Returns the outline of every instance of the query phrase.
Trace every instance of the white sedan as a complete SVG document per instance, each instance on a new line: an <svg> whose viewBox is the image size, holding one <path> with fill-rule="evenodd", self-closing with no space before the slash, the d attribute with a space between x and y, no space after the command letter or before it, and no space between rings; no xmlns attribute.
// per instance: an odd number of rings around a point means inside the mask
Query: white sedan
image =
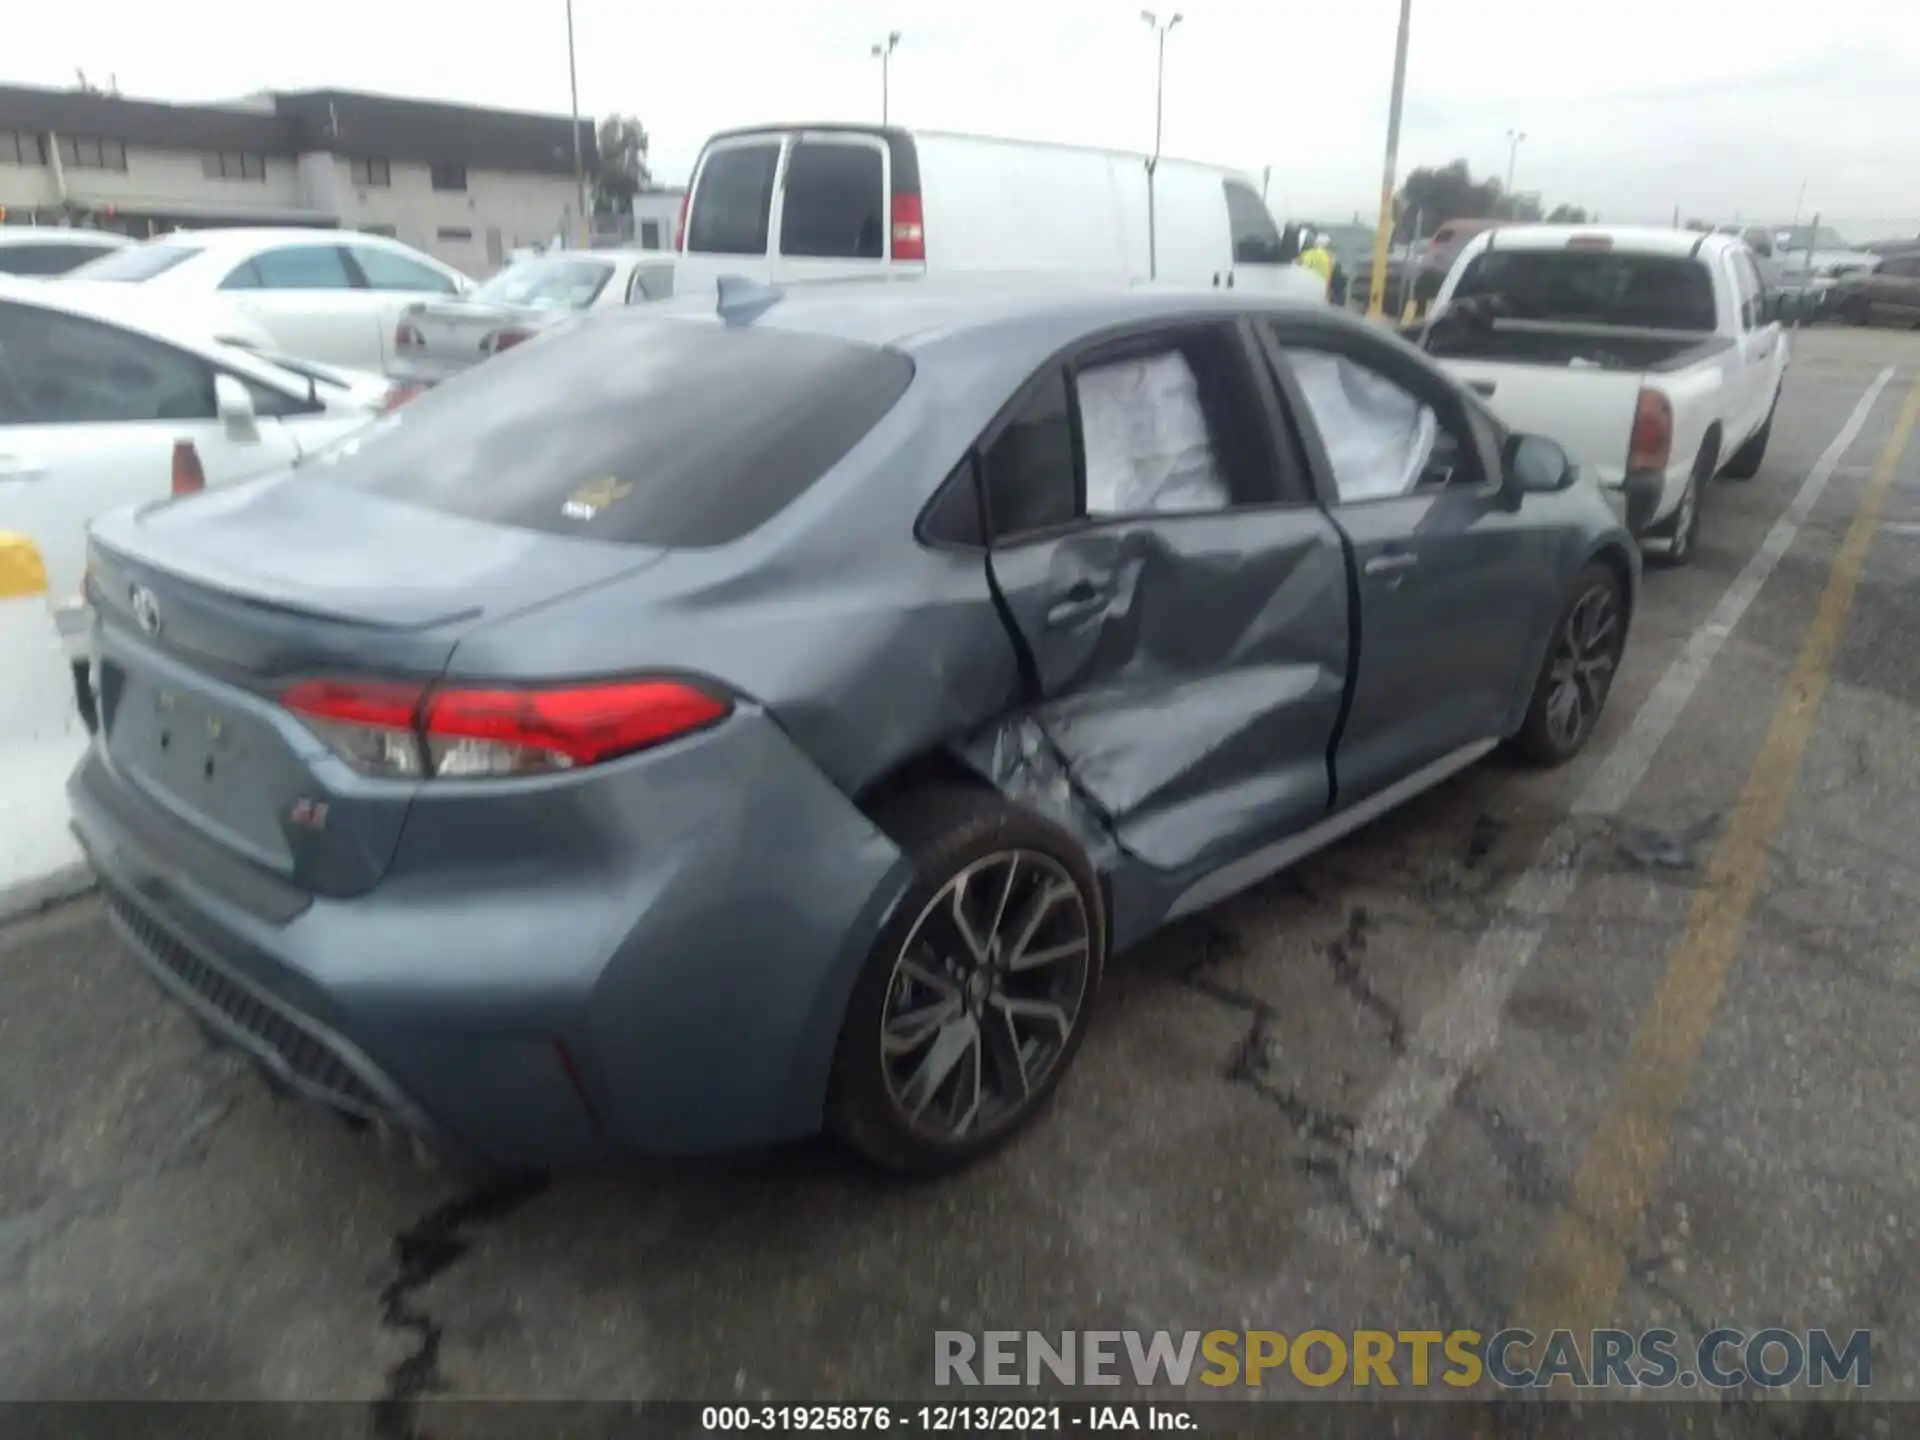
<svg viewBox="0 0 1920 1440"><path fill-rule="evenodd" d="M352 432L395 404L399 395L383 378L274 355L274 340L257 327L202 305L128 292L120 287L0 278L0 530L26 533L41 549L63 638L77 667L86 661L89 615L82 599L86 529L95 516L170 495L176 441L191 442L208 486L238 482L280 469Z"/></svg>
<svg viewBox="0 0 1920 1440"><path fill-rule="evenodd" d="M283 352L325 363L383 373L392 357L396 323L410 305L469 294L475 283L461 273L392 239L352 231L239 228L178 232L136 245L70 272L71 282L114 282L181 297L192 295L219 301L258 325Z"/></svg>

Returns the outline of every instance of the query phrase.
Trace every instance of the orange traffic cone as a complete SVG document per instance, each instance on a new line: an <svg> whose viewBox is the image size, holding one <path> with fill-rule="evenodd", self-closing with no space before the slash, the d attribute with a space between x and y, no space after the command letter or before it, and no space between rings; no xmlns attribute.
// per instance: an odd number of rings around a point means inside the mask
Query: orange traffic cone
<svg viewBox="0 0 1920 1440"><path fill-rule="evenodd" d="M206 483L203 469L195 447L189 439L181 438L174 443L172 462L172 495L176 497L203 491Z"/></svg>

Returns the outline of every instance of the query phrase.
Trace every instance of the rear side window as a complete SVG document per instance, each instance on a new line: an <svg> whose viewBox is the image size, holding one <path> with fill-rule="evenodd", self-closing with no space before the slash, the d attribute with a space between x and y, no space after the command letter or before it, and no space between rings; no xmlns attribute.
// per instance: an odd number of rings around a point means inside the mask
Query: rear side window
<svg viewBox="0 0 1920 1440"><path fill-rule="evenodd" d="M1633 254L1595 250L1495 250L1482 252L1468 263L1455 289L1455 298L1497 296L1513 319L1699 332L1713 332L1717 322L1711 274L1700 260L1678 256Z"/></svg>
<svg viewBox="0 0 1920 1440"><path fill-rule="evenodd" d="M1227 180L1224 185L1236 264L1284 264L1282 237L1269 212L1257 193L1243 183Z"/></svg>
<svg viewBox="0 0 1920 1440"><path fill-rule="evenodd" d="M768 247L772 195L779 154L779 142L732 146L710 151L700 169L689 218L686 247L689 252L765 255Z"/></svg>
<svg viewBox="0 0 1920 1440"><path fill-rule="evenodd" d="M1071 412L1064 371L1057 367L1041 377L1008 424L981 457L991 533L1003 539L1066 524L1077 518L1078 490Z"/></svg>
<svg viewBox="0 0 1920 1440"><path fill-rule="evenodd" d="M284 247L263 252L233 270L221 284L222 290L245 289L287 290L344 289L355 288L355 282L338 247L329 244Z"/></svg>
<svg viewBox="0 0 1920 1440"><path fill-rule="evenodd" d="M151 243L114 251L70 273L77 279L137 283L157 277L202 253L199 246Z"/></svg>
<svg viewBox="0 0 1920 1440"><path fill-rule="evenodd" d="M882 259L884 254L885 183L883 154L877 146L867 144L804 142L796 145L789 158L782 209L781 254L796 257Z"/></svg>
<svg viewBox="0 0 1920 1440"><path fill-rule="evenodd" d="M54 243L0 246L0 273L29 276L62 275L91 260L111 252L86 246Z"/></svg>
<svg viewBox="0 0 1920 1440"><path fill-rule="evenodd" d="M566 331L509 351L462 376L460 383L436 388L307 467L302 473L379 496L482 522L587 539L651 546L698 548L726 544L751 532L805 492L873 428L905 392L913 376L912 360L898 351L818 336L653 317L639 309L619 308L583 317Z"/></svg>

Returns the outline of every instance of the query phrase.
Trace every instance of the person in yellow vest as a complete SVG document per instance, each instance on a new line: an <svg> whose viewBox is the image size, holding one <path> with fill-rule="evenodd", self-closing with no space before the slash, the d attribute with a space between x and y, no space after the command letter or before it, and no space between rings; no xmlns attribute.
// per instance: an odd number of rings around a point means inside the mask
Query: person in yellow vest
<svg viewBox="0 0 1920 1440"><path fill-rule="evenodd" d="M1311 270L1325 283L1330 286L1334 262L1330 249L1331 237L1325 233L1319 233L1310 247L1303 250L1295 263Z"/></svg>

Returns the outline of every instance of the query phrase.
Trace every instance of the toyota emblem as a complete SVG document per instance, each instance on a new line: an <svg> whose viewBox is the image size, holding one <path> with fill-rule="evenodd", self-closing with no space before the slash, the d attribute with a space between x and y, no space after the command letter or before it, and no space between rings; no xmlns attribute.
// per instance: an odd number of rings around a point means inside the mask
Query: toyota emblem
<svg viewBox="0 0 1920 1440"><path fill-rule="evenodd" d="M151 636L160 633L162 623L157 599L151 590L144 586L135 584L130 588L130 602L134 617L143 632Z"/></svg>

